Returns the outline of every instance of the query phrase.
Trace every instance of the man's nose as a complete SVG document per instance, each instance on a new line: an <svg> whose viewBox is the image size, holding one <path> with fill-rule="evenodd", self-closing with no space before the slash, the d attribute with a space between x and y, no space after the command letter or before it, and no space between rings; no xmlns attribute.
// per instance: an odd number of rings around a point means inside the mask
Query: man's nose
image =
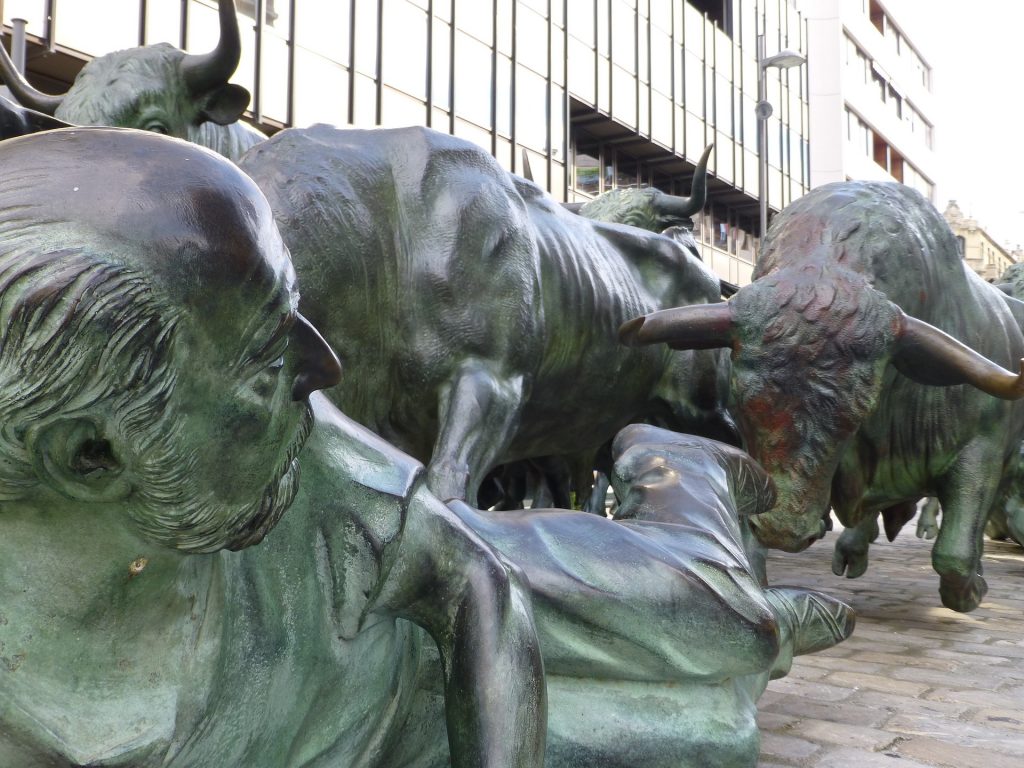
<svg viewBox="0 0 1024 768"><path fill-rule="evenodd" d="M292 400L297 401L307 400L313 392L336 385L340 380L342 371L340 361L328 344L308 320L299 314L291 331L291 342L294 346L297 360L297 369L292 388Z"/></svg>

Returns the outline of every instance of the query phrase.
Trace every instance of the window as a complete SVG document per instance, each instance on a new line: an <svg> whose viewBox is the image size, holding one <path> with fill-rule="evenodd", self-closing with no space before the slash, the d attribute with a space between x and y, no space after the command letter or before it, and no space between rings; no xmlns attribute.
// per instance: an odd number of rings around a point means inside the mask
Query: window
<svg viewBox="0 0 1024 768"><path fill-rule="evenodd" d="M881 34L885 34L886 22L886 17L883 10L876 0L870 0L868 8L869 18L871 22Z"/></svg>
<svg viewBox="0 0 1024 768"><path fill-rule="evenodd" d="M732 4L731 0L687 0L699 13L706 14L709 20L731 38L733 34Z"/></svg>
<svg viewBox="0 0 1024 768"><path fill-rule="evenodd" d="M585 146L576 148L574 154L573 177L573 188L590 196L599 195L601 170L598 147Z"/></svg>
<svg viewBox="0 0 1024 768"><path fill-rule="evenodd" d="M718 205L712 205L712 245L718 249L726 250L728 246L730 229L728 219L728 211L724 206Z"/></svg>

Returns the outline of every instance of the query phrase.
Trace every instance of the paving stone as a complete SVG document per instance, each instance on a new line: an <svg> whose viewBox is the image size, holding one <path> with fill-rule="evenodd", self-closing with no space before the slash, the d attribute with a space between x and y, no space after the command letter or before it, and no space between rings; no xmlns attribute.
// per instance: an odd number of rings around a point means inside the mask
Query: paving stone
<svg viewBox="0 0 1024 768"><path fill-rule="evenodd" d="M1013 686L1004 686L999 689L1000 694L1009 698L1013 701L1017 702L1017 709L1024 709L1024 686Z"/></svg>
<svg viewBox="0 0 1024 768"><path fill-rule="evenodd" d="M843 723L849 725L872 727L881 727L896 711L879 706L861 705L854 701L856 696L838 705L834 702L818 701L794 695L782 694L769 691L774 694L772 698L767 700L763 697L759 703L760 715L774 713L793 720L810 719Z"/></svg>
<svg viewBox="0 0 1024 768"><path fill-rule="evenodd" d="M837 702L848 698L855 692L851 686L839 685L834 685L817 682L800 680L792 677L786 677L772 682L773 689L779 692L793 694L820 701Z"/></svg>
<svg viewBox="0 0 1024 768"><path fill-rule="evenodd" d="M928 684L901 680L886 676L845 671L833 672L825 681L832 687L842 687L865 688L900 695L914 697L923 693L933 686Z"/></svg>
<svg viewBox="0 0 1024 768"><path fill-rule="evenodd" d="M923 655L930 658L945 659L967 665L998 665L1011 666L1011 661L1006 657L995 655L983 655L975 653L967 653L963 651L949 648L927 649L923 651ZM1012 662L1015 667L1017 662Z"/></svg>
<svg viewBox="0 0 1024 768"><path fill-rule="evenodd" d="M859 749L840 748L826 750L816 756L812 765L816 768L928 768L928 764L900 757L899 755L882 752L878 753L869 752ZM758 768L762 768L762 764L758 763Z"/></svg>
<svg viewBox="0 0 1024 768"><path fill-rule="evenodd" d="M885 711L892 715L903 713L908 714L917 714L934 719L938 722L959 722L964 714L977 708L973 703L953 702L922 698L909 698L905 696L894 695L871 690L862 690L844 704L844 708L861 707Z"/></svg>
<svg viewBox="0 0 1024 768"><path fill-rule="evenodd" d="M881 729L849 725L842 723L810 719L801 722L799 732L801 737L818 743L833 744L838 746L855 747L876 751L893 742L894 738L891 733Z"/></svg>
<svg viewBox="0 0 1024 768"><path fill-rule="evenodd" d="M978 707L991 707L1007 709L1012 709L1022 707L1021 698L1002 693L968 688L958 689L935 688L925 693L925 698L936 700L968 704ZM971 681L963 679L962 684L967 685Z"/></svg>
<svg viewBox="0 0 1024 768"><path fill-rule="evenodd" d="M859 580L842 579L830 574L831 546L825 542L797 555L768 554L771 581L826 590L857 610L857 627L851 639L832 650L795 659L793 677L771 682L759 704L767 747L759 767L838 768L1024 768L1024 589L1024 548L986 541L985 572L991 591L979 608L970 614L958 614L942 607L937 593L938 579L930 566L929 547L912 537L899 537L896 542L874 544L869 571Z"/></svg>
<svg viewBox="0 0 1024 768"><path fill-rule="evenodd" d="M784 762L800 762L813 755L821 749L820 745L808 740L796 736L777 734L769 731L761 734L761 757L770 760L780 760Z"/></svg>
<svg viewBox="0 0 1024 768"><path fill-rule="evenodd" d="M958 643L956 647L963 652L984 655L992 654L992 655L1014 659L1024 659L1024 647L1009 643L993 643L989 644L969 643Z"/></svg>
<svg viewBox="0 0 1024 768"><path fill-rule="evenodd" d="M1010 754L984 749L954 744L945 740L915 737L899 744L895 751L901 756L905 756L939 768L1021 768L1022 760L1021 753ZM902 763L896 763L893 768L902 768Z"/></svg>
<svg viewBox="0 0 1024 768"><path fill-rule="evenodd" d="M899 713L886 723L886 729L893 732L914 736L930 737L964 746L984 748L1003 753L1020 755L1024 759L1024 732L1001 728L999 721L991 721L983 725L977 725L971 722L960 722L955 729L948 728L945 723L937 721L933 718L919 715Z"/></svg>
<svg viewBox="0 0 1024 768"><path fill-rule="evenodd" d="M800 717L777 711L766 711L762 709L758 712L757 719L757 723L760 730L765 731L783 731L798 722Z"/></svg>
<svg viewBox="0 0 1024 768"><path fill-rule="evenodd" d="M910 667L890 669L890 673L896 679L922 683L929 686L942 687L948 687L962 681L964 671L969 676L972 686L986 690L994 690L1005 682L1005 677L999 675L997 670L987 669L983 671L975 670L963 670L958 674L945 670L935 670Z"/></svg>
<svg viewBox="0 0 1024 768"><path fill-rule="evenodd" d="M962 666L962 662L946 658L938 658L927 656L912 656L908 654L874 652L875 651L863 651L851 656L851 669L862 671L860 665L861 661L877 665L886 665L899 668L906 667L914 667L954 672ZM807 657L807 661L819 661L812 655Z"/></svg>
<svg viewBox="0 0 1024 768"><path fill-rule="evenodd" d="M1017 731L1024 733L1024 710L1020 709L1009 710L995 709L983 709L974 713L971 718L975 722L985 725L997 726L1003 729Z"/></svg>
<svg viewBox="0 0 1024 768"><path fill-rule="evenodd" d="M807 681L816 681L822 679L832 671L833 661L831 666L821 666L805 664L798 665L794 665L787 676L790 679L797 679Z"/></svg>

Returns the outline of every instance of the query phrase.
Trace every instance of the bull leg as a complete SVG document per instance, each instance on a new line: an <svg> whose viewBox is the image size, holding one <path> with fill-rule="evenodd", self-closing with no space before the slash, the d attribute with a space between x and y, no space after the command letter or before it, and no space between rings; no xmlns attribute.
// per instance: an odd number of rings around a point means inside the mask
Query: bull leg
<svg viewBox="0 0 1024 768"><path fill-rule="evenodd" d="M939 518L940 508L938 500L934 497L929 496L921 510L918 521L916 534L919 539L931 540L935 538L939 530Z"/></svg>
<svg viewBox="0 0 1024 768"><path fill-rule="evenodd" d="M866 572L868 564L868 552L870 543L876 539L879 533L877 514L864 517L856 526L844 529L840 535L835 546L832 564L833 574L840 576L845 575L849 578L858 578Z"/></svg>
<svg viewBox="0 0 1024 768"><path fill-rule="evenodd" d="M981 574L981 559L984 527L998 492L1002 463L1000 452L986 441L976 440L964 449L950 470L942 479L938 495L943 512L943 521L932 551L933 568L940 576L940 594L943 605L955 611L968 612L977 608L987 591L987 585Z"/></svg>
<svg viewBox="0 0 1024 768"><path fill-rule="evenodd" d="M893 542L904 526L913 518L917 511L917 500L913 500L897 504L882 510L881 514L887 541Z"/></svg>
<svg viewBox="0 0 1024 768"><path fill-rule="evenodd" d="M590 490L586 498L581 506L582 511L603 516L606 514L606 503L607 493L610 487L610 481L607 475L602 472L597 472L594 476Z"/></svg>
<svg viewBox="0 0 1024 768"><path fill-rule="evenodd" d="M475 359L463 363L453 378L440 392L440 428L428 469L428 486L440 498L465 500L472 504L476 502L477 490L486 473L497 464L506 450L518 426L523 400L523 376L504 377L497 374L492 363Z"/></svg>

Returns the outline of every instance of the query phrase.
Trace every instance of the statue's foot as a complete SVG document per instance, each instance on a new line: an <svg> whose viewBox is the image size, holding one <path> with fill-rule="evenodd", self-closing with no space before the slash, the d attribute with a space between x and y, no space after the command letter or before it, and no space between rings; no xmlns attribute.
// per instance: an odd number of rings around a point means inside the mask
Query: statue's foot
<svg viewBox="0 0 1024 768"><path fill-rule="evenodd" d="M969 577L953 576L941 575L939 592L943 605L952 610L960 612L969 612L976 609L987 592L987 584L984 578L978 574L974 574Z"/></svg>
<svg viewBox="0 0 1024 768"><path fill-rule="evenodd" d="M793 587L769 587L764 592L782 628L781 635L784 643L788 637L794 656L827 649L845 640L852 634L855 624L855 613L849 606L835 598L819 592Z"/></svg>
<svg viewBox="0 0 1024 768"><path fill-rule="evenodd" d="M868 564L868 552L867 547L856 546L844 541L841 536L835 547L832 563L832 572L839 577L845 575L849 578L858 578L866 572Z"/></svg>

